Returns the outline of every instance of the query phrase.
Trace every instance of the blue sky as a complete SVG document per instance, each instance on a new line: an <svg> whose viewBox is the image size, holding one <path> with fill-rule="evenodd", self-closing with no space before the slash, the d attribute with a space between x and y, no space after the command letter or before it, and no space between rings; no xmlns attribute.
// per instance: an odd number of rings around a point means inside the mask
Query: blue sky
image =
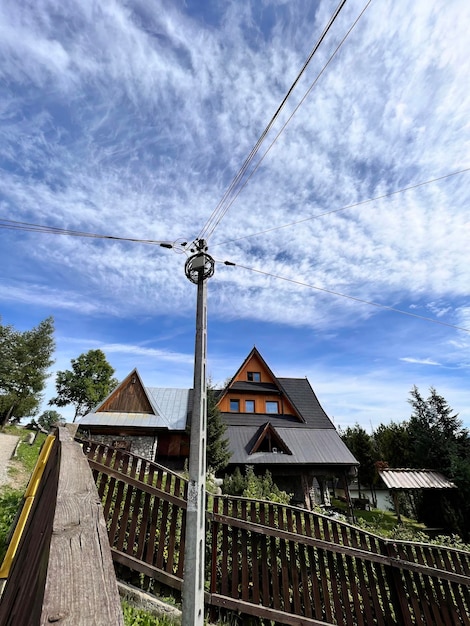
<svg viewBox="0 0 470 626"><path fill-rule="evenodd" d="M469 216L470 164L469 3L465 0L372 0L349 0L311 61L251 165L251 175L207 240L215 261L234 261L235 267L217 263L214 277L209 280L208 372L220 384L234 373L255 344L277 376L308 377L327 413L343 428L357 422L366 428L410 417L409 390L416 384L425 395L433 385L470 427L469 354L470 330ZM201 232L296 77L336 7L336 2L301 0L194 2L60 0L4 0L0 6L0 218L120 237L177 242L177 252L151 245L0 229L0 313L4 322L24 331L51 314L55 317L57 350L44 401L54 394L54 372L70 367L70 359L90 349L102 348L121 379L137 366L146 385L185 387L192 385L196 288L184 275L186 248ZM404 315L357 301L372 302L417 316ZM365 7L364 13L328 64L329 59Z"/></svg>

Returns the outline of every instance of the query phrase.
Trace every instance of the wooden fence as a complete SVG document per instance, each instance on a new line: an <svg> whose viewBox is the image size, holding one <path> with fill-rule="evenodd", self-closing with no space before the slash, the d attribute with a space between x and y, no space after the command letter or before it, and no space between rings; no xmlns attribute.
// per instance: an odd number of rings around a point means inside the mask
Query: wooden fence
<svg viewBox="0 0 470 626"><path fill-rule="evenodd" d="M117 584L107 538L107 530L91 472L79 444L74 442L66 428L59 428L44 467L14 555L0 602L0 626L35 626L59 623L63 626L123 626L123 618Z"/></svg>
<svg viewBox="0 0 470 626"><path fill-rule="evenodd" d="M393 626L470 626L470 553L450 548L399 541L389 541L334 519L298 508L272 503L225 496L209 496L207 509L206 568L206 602L209 607L221 607L279 623L296 625ZM187 481L163 467L125 452L90 442L86 450L103 505L113 557L116 561L177 589L182 586Z"/></svg>

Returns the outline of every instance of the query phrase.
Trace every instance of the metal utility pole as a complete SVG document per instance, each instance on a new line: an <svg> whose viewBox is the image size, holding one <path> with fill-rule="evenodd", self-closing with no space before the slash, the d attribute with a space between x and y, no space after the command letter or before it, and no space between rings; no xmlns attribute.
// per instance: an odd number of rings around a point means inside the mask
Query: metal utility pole
<svg viewBox="0 0 470 626"><path fill-rule="evenodd" d="M196 332L194 370L194 395L190 434L189 479L187 500L182 605L182 626L204 626L204 593L205 571L204 559L205 551L205 499L206 446L207 411L206 392L207 310L207 288L206 279L214 274L214 260L206 253L207 249L205 240L198 240L191 251L197 253L187 259L185 266L186 277L198 286L197 295Z"/></svg>

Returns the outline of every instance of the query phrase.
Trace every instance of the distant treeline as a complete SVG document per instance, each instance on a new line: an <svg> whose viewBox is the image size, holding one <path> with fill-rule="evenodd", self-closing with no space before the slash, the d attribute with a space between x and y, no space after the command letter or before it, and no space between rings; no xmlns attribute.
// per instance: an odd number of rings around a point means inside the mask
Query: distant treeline
<svg viewBox="0 0 470 626"><path fill-rule="evenodd" d="M424 398L415 386L410 393L411 415L408 420L381 425L370 435L359 424L340 431L343 440L360 463L358 478L361 486L374 492L380 480L377 470L381 467L429 469L441 472L458 487L454 490L429 490L403 494L400 503L403 512L431 527L441 528L447 533L460 535L467 543L470 538L470 434L444 398L431 387L429 398Z"/></svg>

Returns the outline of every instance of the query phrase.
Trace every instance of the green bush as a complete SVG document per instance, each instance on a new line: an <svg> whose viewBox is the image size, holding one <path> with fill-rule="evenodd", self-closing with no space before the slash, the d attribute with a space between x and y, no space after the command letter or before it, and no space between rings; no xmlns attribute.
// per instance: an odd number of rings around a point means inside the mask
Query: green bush
<svg viewBox="0 0 470 626"><path fill-rule="evenodd" d="M246 466L244 477L237 466L232 475L226 475L223 484L223 492L230 495L240 496L251 499L265 500L288 505L293 495L279 489L279 488L274 482L271 474L267 469L264 475L258 476L255 474L253 466Z"/></svg>
<svg viewBox="0 0 470 626"><path fill-rule="evenodd" d="M10 530L20 506L22 500L23 494L20 490L14 490L7 487L4 489L0 495L0 563L2 562L5 555L8 544Z"/></svg>

